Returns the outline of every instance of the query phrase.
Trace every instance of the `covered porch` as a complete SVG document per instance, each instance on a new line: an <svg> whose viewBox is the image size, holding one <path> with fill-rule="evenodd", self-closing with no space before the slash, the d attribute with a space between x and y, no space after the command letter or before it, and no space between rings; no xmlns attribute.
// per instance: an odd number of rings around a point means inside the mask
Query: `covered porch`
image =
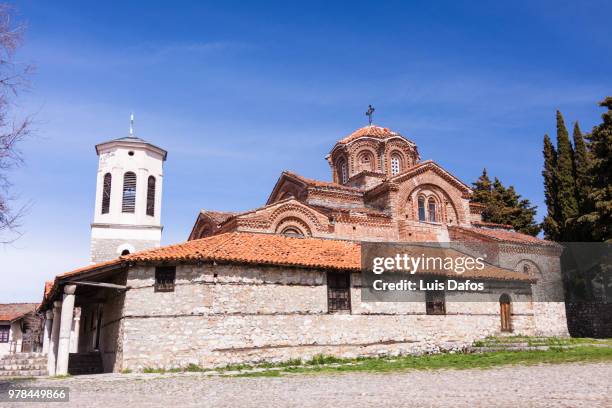
<svg viewBox="0 0 612 408"><path fill-rule="evenodd" d="M45 313L45 321L43 339L43 352L47 352L47 361L48 375L53 376L87 374L117 371L117 365L121 351L119 333L126 289L127 267L121 264L87 270L83 273L72 273L60 276L56 279L41 308Z"/></svg>

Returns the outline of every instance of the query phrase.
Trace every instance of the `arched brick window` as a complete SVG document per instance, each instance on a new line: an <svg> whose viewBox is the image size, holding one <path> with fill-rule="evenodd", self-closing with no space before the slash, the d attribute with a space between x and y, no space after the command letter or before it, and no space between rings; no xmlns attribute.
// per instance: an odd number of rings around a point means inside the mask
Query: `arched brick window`
<svg viewBox="0 0 612 408"><path fill-rule="evenodd" d="M291 226L284 228L281 232L282 235L299 237L303 237L305 235L304 234L301 230L294 226Z"/></svg>
<svg viewBox="0 0 612 408"><path fill-rule="evenodd" d="M418 217L419 221L423 222L426 221L425 199L424 197L419 197L418 200Z"/></svg>
<svg viewBox="0 0 612 408"><path fill-rule="evenodd" d="M136 186L136 177L135 173L131 172L126 172L124 175L123 187L122 208L122 212L127 213L135 213Z"/></svg>
<svg viewBox="0 0 612 408"><path fill-rule="evenodd" d="M428 221L431 222L436 222L437 220L437 208L435 200L433 198L429 198L428 203Z"/></svg>
<svg viewBox="0 0 612 408"><path fill-rule="evenodd" d="M348 180L348 168L347 163L345 159L341 159L338 163L338 175L339 181L343 184L347 182Z"/></svg>
<svg viewBox="0 0 612 408"><path fill-rule="evenodd" d="M112 176L109 172L104 175L103 182L102 203L101 214L105 214L109 213L111 193Z"/></svg>
<svg viewBox="0 0 612 408"><path fill-rule="evenodd" d="M401 161L399 156L395 155L393 155L391 159L391 175L394 176L400 173L401 169Z"/></svg>
<svg viewBox="0 0 612 408"><path fill-rule="evenodd" d="M366 151L359 154L358 159L359 171L370 171L374 170L374 158L371 152L367 151Z"/></svg>
<svg viewBox="0 0 612 408"><path fill-rule="evenodd" d="M155 196L156 180L154 176L149 176L147 186L146 214L149 216L154 216L155 208Z"/></svg>

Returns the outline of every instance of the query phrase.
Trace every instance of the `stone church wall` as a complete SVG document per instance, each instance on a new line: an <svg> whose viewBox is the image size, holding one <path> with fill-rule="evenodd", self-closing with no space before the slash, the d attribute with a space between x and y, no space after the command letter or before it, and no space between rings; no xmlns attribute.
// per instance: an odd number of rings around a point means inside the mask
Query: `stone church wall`
<svg viewBox="0 0 612 408"><path fill-rule="evenodd" d="M351 292L352 314L327 314L326 272L304 269L238 265L194 266L177 266L175 292L154 292L154 267L135 267L129 271L127 283L132 289L126 292L121 331L121 365L123 369L140 370L149 367L173 368L194 364L205 366L221 366L232 363L258 362L265 360L281 361L296 358L307 359L320 353L345 357L434 351L440 348L461 348L482 337L499 334L500 326L499 305L495 303L469 303L447 302L448 315L426 315L424 303L361 303L357 273L352 276L353 286ZM513 313L514 334L534 334L533 313L528 303L516 303Z"/></svg>
<svg viewBox="0 0 612 408"><path fill-rule="evenodd" d="M569 336L564 298L564 292L559 254L553 250L525 247L527 246L505 244L500 246L499 257L499 265L504 268L525 272L538 281L532 286L534 311L536 328L536 334L546 336Z"/></svg>

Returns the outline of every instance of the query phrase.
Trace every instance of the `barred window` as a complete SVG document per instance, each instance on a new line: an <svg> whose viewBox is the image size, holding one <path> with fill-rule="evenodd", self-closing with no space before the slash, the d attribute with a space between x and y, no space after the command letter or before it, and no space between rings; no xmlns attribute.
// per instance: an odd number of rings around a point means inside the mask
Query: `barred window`
<svg viewBox="0 0 612 408"><path fill-rule="evenodd" d="M436 207L436 203L434 199L430 198L428 201L428 205L429 221L432 222L436 222L437 220Z"/></svg>
<svg viewBox="0 0 612 408"><path fill-rule="evenodd" d="M131 172L126 172L124 175L123 189L122 212L127 213L135 213L136 186L136 177L135 173Z"/></svg>
<svg viewBox="0 0 612 408"><path fill-rule="evenodd" d="M433 291L429 290L425 292L426 302L426 314L431 315L442 315L446 314L445 305L445 291Z"/></svg>
<svg viewBox="0 0 612 408"><path fill-rule="evenodd" d="M155 292L173 292L175 288L176 271L176 267L172 266L173 267L157 267L155 270Z"/></svg>
<svg viewBox="0 0 612 408"><path fill-rule="evenodd" d="M146 213L146 214L150 216L154 216L155 202L155 194L156 180L154 176L149 176L148 180L147 189Z"/></svg>
<svg viewBox="0 0 612 408"><path fill-rule="evenodd" d="M328 272L327 276L328 296L328 309L329 313L344 311L351 311L350 292L350 275L347 273L336 273Z"/></svg>
<svg viewBox="0 0 612 408"><path fill-rule="evenodd" d="M423 222L426 221L425 204L425 200L423 197L419 197L418 200L418 215L419 221Z"/></svg>
<svg viewBox="0 0 612 408"><path fill-rule="evenodd" d="M395 156L394 155L391 159L391 172L392 176L394 176L400 173L401 168L400 167L400 161L399 157Z"/></svg>
<svg viewBox="0 0 612 408"><path fill-rule="evenodd" d="M6 325L2 325L1 327L0 325L0 343L8 343L9 339L10 326Z"/></svg>
<svg viewBox="0 0 612 408"><path fill-rule="evenodd" d="M102 202L101 214L105 214L109 213L111 193L112 176L109 172L104 175L103 183Z"/></svg>
<svg viewBox="0 0 612 408"><path fill-rule="evenodd" d="M342 159L339 164L340 176L340 180L342 184L346 183L348 180L348 171L347 164L346 160Z"/></svg>

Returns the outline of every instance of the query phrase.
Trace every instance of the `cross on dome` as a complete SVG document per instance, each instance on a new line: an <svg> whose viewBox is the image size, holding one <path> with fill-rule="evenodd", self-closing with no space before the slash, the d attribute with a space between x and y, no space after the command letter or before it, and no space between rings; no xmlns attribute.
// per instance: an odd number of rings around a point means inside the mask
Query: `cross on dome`
<svg viewBox="0 0 612 408"><path fill-rule="evenodd" d="M371 127L372 123L372 117L375 110L375 108L373 108L371 104L370 104L368 109L365 114L367 116L368 116L369 124Z"/></svg>

